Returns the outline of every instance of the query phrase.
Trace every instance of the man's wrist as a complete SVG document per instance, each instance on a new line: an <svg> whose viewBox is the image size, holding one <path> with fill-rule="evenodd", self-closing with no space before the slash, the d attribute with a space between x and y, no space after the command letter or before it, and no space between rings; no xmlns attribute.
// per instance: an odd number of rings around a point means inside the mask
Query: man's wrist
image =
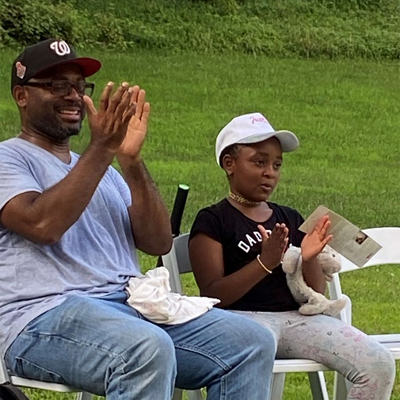
<svg viewBox="0 0 400 400"><path fill-rule="evenodd" d="M133 156L128 154L118 153L117 151L116 156L119 163L120 163L121 167L124 165L131 166L135 166L139 165L143 163L143 160L140 154Z"/></svg>
<svg viewBox="0 0 400 400"><path fill-rule="evenodd" d="M108 159L109 158L113 159L116 154L116 151L112 150L107 146L103 143L96 141L91 141L88 146L85 152L88 153L92 153L96 154L96 157L103 157Z"/></svg>

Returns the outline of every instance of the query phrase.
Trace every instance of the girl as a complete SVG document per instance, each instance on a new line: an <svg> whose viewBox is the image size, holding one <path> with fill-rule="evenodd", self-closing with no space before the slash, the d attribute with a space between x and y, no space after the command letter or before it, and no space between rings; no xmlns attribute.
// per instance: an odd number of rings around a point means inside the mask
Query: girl
<svg viewBox="0 0 400 400"><path fill-rule="evenodd" d="M304 277L307 284L320 293L325 293L325 281L320 267L313 261L332 237L328 233L330 222L327 215L320 220L311 234L305 235L298 230L304 219L296 210L270 202L269 197L279 182L282 163L282 153L295 150L299 144L297 137L290 131L275 131L265 117L258 112L235 117L219 134L216 141L216 155L218 164L226 171L230 190L226 199L199 211L192 228L189 243L190 258L197 283L203 296L216 297L221 300L219 306L257 321L274 334L277 358L305 358L321 362L345 376L353 385L348 393L347 400L389 400L395 376L395 363L389 351L367 335L338 319L325 315L303 316L298 311L299 306L294 300L286 283L286 277L281 266L282 257L288 245L301 247Z"/></svg>

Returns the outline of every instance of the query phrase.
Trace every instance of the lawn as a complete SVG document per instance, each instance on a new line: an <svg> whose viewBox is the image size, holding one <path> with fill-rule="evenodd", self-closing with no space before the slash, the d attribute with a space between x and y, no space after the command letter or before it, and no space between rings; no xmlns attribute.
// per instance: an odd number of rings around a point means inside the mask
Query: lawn
<svg viewBox="0 0 400 400"><path fill-rule="evenodd" d="M104 54L100 50L87 55L98 57L103 61L103 69L92 79L96 84L94 97L97 101L103 86L110 80L117 82L128 81L145 87L152 109L148 137L143 150L144 158L169 208L172 208L177 185L183 182L191 187L182 225L182 231L188 231L198 209L226 196L227 188L223 171L215 164L214 141L219 130L233 117L248 112L259 111L265 114L275 128L290 129L298 135L301 145L298 151L285 156L281 182L271 200L297 208L306 216L321 203L363 228L378 226L400 226L399 200L400 190L400 102L398 65L390 62L283 60L238 55L208 56L148 52L142 51L130 54L110 53ZM354 324L369 333L383 333L400 329L400 302L398 296L400 270L396 265L359 271L355 276L343 276L343 290L352 297L354 305ZM19 128L19 117L9 92L9 74L11 62L16 53L3 49L0 53L0 140L17 135ZM312 400L306 375L289 374L285 390L285 400ZM73 140L73 148L79 152L84 150L89 138L89 132L86 125L81 135ZM155 266L156 258L140 254L143 270ZM196 294L196 287L191 276L184 279L187 292ZM400 400L400 375L399 371L391 400ZM33 399L58 399L72 397L40 394L32 395ZM332 375L327 373L330 385Z"/></svg>

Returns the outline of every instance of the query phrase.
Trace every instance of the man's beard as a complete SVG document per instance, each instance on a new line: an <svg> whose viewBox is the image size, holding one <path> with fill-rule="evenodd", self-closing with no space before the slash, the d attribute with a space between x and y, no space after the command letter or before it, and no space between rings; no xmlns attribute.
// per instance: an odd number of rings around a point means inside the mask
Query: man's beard
<svg viewBox="0 0 400 400"><path fill-rule="evenodd" d="M31 121L32 125L39 134L48 138L57 143L63 143L67 141L69 137L74 135L78 135L81 129L82 121L75 127L71 127L69 128L64 126L59 122L55 119L43 118L42 120L34 119Z"/></svg>

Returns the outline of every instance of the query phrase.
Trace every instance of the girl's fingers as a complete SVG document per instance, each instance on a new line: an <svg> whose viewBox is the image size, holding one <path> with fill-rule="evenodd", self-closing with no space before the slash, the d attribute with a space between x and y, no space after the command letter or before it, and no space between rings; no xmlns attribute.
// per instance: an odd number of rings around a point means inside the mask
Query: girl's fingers
<svg viewBox="0 0 400 400"><path fill-rule="evenodd" d="M265 240L269 239L270 235L269 234L266 230L262 225L259 225L257 226L261 235L263 240Z"/></svg>
<svg viewBox="0 0 400 400"><path fill-rule="evenodd" d="M321 230L327 221L328 219L329 221L329 217L328 215L324 215L324 216L320 218L317 222L316 226L315 226L314 230L318 232L321 231Z"/></svg>
<svg viewBox="0 0 400 400"><path fill-rule="evenodd" d="M333 237L333 235L331 234L327 236L326 236L324 240L323 241L323 246L324 248L326 244L327 245Z"/></svg>

